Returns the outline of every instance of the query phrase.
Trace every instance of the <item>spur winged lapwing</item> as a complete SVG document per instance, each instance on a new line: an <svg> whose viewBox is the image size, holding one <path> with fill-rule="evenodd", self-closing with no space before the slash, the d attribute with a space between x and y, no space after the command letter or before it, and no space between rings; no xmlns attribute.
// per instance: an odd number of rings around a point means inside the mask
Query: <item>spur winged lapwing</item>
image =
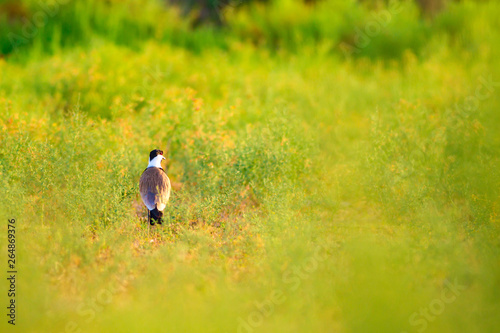
<svg viewBox="0 0 500 333"><path fill-rule="evenodd" d="M148 209L148 219L150 224L154 226L155 220L158 224L162 223L163 210L164 210L169 199L171 187L170 181L166 173L161 166L161 161L165 159L161 150L156 149L150 152L150 153L148 166L141 176L139 186L141 198Z"/></svg>

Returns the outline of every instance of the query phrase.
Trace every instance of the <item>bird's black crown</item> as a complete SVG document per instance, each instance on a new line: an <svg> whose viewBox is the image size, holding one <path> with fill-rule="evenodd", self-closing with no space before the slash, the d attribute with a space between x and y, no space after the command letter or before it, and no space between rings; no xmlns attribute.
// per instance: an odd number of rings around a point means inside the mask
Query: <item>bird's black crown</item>
<svg viewBox="0 0 500 333"><path fill-rule="evenodd" d="M150 152L149 161L150 159L150 161L154 159L155 157L159 155L163 155L163 151L158 149L156 149Z"/></svg>

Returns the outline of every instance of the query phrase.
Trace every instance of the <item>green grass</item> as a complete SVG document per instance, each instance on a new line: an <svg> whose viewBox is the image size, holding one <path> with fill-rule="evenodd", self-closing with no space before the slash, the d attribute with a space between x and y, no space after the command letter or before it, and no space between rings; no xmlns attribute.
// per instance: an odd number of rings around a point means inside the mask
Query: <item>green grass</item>
<svg viewBox="0 0 500 333"><path fill-rule="evenodd" d="M337 45L351 41L356 27L364 27L375 13L353 2L324 1L314 7L286 1L247 5L228 14L226 27L193 29L171 9L161 9L155 1L105 2L76 2L68 5L14 54L4 32L18 29L2 20L0 72L0 218L17 220L18 315L16 329L26 332L166 332L495 332L499 324L500 299L499 196L500 123L498 22L499 6L495 1L453 3L433 20L421 18L412 3L407 3L386 29L357 54L346 57ZM168 174L174 185L164 227L149 228L145 222L146 212L138 194L138 180L147 163L148 152L156 147L166 151ZM24 1L25 7L36 9L36 2ZM0 237L5 252L7 243L5 231ZM12 330L3 318L2 331ZM167 14L172 20L156 23Z"/></svg>

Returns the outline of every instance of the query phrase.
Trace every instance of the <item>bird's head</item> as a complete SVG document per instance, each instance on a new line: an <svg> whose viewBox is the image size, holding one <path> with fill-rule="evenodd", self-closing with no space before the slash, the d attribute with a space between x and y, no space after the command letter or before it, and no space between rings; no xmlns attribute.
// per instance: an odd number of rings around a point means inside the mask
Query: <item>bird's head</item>
<svg viewBox="0 0 500 333"><path fill-rule="evenodd" d="M149 161L151 161L155 158L159 156L162 157L159 159L165 159L165 157L163 157L163 151L158 149L156 149L151 151L149 157Z"/></svg>
<svg viewBox="0 0 500 333"><path fill-rule="evenodd" d="M165 159L166 159L163 155L163 151L158 149L154 149L156 150L151 151L149 157L149 163L148 167L157 167L161 168L161 161Z"/></svg>

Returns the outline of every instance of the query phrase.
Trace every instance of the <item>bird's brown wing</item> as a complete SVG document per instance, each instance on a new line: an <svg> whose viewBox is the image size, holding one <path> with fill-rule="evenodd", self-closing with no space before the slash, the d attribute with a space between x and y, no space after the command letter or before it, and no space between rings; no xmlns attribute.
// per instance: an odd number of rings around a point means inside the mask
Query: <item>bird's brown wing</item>
<svg viewBox="0 0 500 333"><path fill-rule="evenodd" d="M148 168L143 173L140 179L139 188L142 200L149 210L157 209L163 211L169 199L171 186L170 181L164 170L157 168Z"/></svg>

